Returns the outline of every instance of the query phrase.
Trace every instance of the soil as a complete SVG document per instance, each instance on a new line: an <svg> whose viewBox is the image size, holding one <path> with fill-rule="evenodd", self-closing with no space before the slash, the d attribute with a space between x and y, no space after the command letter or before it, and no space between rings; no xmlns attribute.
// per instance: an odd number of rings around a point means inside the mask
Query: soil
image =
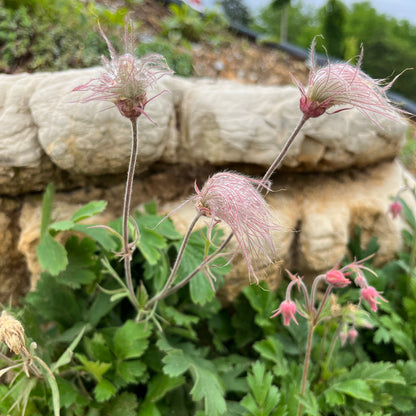
<svg viewBox="0 0 416 416"><path fill-rule="evenodd" d="M184 49L185 52L191 55L193 64L193 76L201 77L229 79L244 83L270 85L283 85L292 84L290 73L303 83L307 83L308 70L304 62L298 60L285 53L274 48L258 44L244 37L229 32L224 34L224 40L219 44L215 45L208 39L203 39L197 43L191 44L190 49ZM157 35L161 30L160 21L171 14L169 7L161 1L153 0L143 0L137 3L129 1L127 6L123 0L112 1L108 0L98 0L109 8L126 7L130 10L129 17L140 24L138 30L139 37L149 37Z"/></svg>

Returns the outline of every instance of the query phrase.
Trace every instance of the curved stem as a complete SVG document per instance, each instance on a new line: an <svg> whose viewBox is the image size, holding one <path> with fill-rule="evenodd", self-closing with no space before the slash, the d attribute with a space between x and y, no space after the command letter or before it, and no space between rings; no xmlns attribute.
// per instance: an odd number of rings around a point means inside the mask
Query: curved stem
<svg viewBox="0 0 416 416"><path fill-rule="evenodd" d="M175 286L170 288L165 287L160 294L151 299L147 304L150 305L159 300L166 297L175 292L184 286L199 272L201 268L213 261L218 254L228 245L235 233L231 232L221 245L209 256L192 272L185 278ZM262 181L268 180L283 160L295 138L305 123L309 119L303 114L300 120L288 139L284 146L263 177ZM171 274L169 279L173 280L174 275ZM261 187L260 183L257 189Z"/></svg>
<svg viewBox="0 0 416 416"><path fill-rule="evenodd" d="M306 388L308 373L310 361L312 347L313 335L315 327L311 320L309 322L308 333L307 344L304 362L303 369L302 382L301 387L300 396L303 396L305 392ZM302 414L303 405L300 402L298 406L297 416L301 416Z"/></svg>
<svg viewBox="0 0 416 416"><path fill-rule="evenodd" d="M168 296L169 290L177 272L183 257L184 252L192 231L202 214L198 212L193 219L188 228L183 240L176 259L173 267L166 283L162 291L151 299L149 301L146 306L151 306L156 302ZM175 291L179 289L179 287L175 286Z"/></svg>
<svg viewBox="0 0 416 416"><path fill-rule="evenodd" d="M285 157L289 149L297 135L309 117L308 117L303 114L297 125L286 142L279 154L273 162L261 180L265 181L269 179L277 168L278 168Z"/></svg>
<svg viewBox="0 0 416 416"><path fill-rule="evenodd" d="M134 307L139 311L140 307L136 297L133 285L131 271L131 250L129 246L129 231L128 227L131 201L136 163L138 152L138 146L139 138L138 133L137 118L130 119L132 130L132 141L129 165L127 175L124 200L122 222L123 249L124 263L125 277L130 299Z"/></svg>

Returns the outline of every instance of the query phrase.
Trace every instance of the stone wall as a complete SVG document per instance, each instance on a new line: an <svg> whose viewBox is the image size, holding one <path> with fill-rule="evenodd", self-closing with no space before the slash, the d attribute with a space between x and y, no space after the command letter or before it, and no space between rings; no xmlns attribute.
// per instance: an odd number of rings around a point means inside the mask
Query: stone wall
<svg viewBox="0 0 416 416"><path fill-rule="evenodd" d="M3 259L0 263L0 302L6 302L11 294L14 300L33 286L39 271L34 251L39 237L41 191L53 180L58 190L54 216L64 219L81 204L93 199L106 199L110 203L105 215L96 221L103 222L121 215L122 196L130 146L130 125L106 102L79 103L73 88L97 75L98 68L52 73L0 75L0 225L4 237L0 245ZM263 273L273 287L279 282L282 269L289 268L311 276L334 266L346 252L346 245L356 225L362 226L364 240L377 235L381 246L377 260L381 263L392 258L400 247L401 219L392 220L387 211L390 199L403 185L404 176L408 175L395 160L405 138L406 124L380 118L378 127L353 110L309 120L291 148L279 172L274 175L274 191L267 198L283 230L274 236L280 253L277 263ZM208 175L222 169L230 169L261 177L300 118L298 90L293 86L275 87L245 85L228 81L194 80L173 77L163 80L161 88L170 90L151 102L145 109L157 127L142 116L139 121L140 151L133 201L137 205L156 197L165 213L190 195L195 178L201 186ZM239 267L238 263L227 279L226 297L232 297L247 280L244 267ZM174 220L183 230L194 208L186 207L174 214Z"/></svg>

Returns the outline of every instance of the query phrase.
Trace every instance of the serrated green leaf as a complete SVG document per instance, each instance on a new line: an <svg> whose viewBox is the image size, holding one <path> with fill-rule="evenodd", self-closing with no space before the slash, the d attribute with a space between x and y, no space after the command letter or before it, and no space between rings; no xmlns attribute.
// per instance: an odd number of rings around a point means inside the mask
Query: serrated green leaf
<svg viewBox="0 0 416 416"><path fill-rule="evenodd" d="M126 360L118 363L116 370L117 370L117 375L121 377L125 384L137 383L142 379L146 372L146 365L142 361L138 360Z"/></svg>
<svg viewBox="0 0 416 416"><path fill-rule="evenodd" d="M137 243L137 246L146 260L150 265L155 265L159 260L161 256L160 250L166 248L167 244L166 239L157 232L146 227L138 224L140 232L140 238Z"/></svg>
<svg viewBox="0 0 416 416"><path fill-rule="evenodd" d="M151 334L151 326L147 323L139 323L129 320L115 332L114 339L114 351L117 357L120 359L139 358L145 351L148 345L148 339Z"/></svg>
<svg viewBox="0 0 416 416"><path fill-rule="evenodd" d="M60 395L61 406L65 408L69 408L75 405L75 404L83 406L87 405L88 401L80 392L75 386L74 384L62 378L57 377L57 382Z"/></svg>
<svg viewBox="0 0 416 416"><path fill-rule="evenodd" d="M373 402L373 394L367 383L363 380L357 379L353 379L337 383L336 383L329 388L336 391L347 395L356 399L357 399L369 402Z"/></svg>
<svg viewBox="0 0 416 416"><path fill-rule="evenodd" d="M205 412L207 416L215 416L222 415L226 410L226 403L224 397L224 389L220 379L212 362L204 358L200 354L200 350L196 350L191 344L183 344L182 349L173 349L166 341L162 339L158 343L159 348L166 350L167 354L162 360L165 365L163 369L164 373L172 377L177 377L189 370L194 381L194 385L191 391L192 400L198 401L203 400L204 404Z"/></svg>
<svg viewBox="0 0 416 416"><path fill-rule="evenodd" d="M72 327L75 322L82 322L85 309L85 300L79 296L75 296L74 291L57 281L57 279L47 273L43 273L37 284L36 291L27 293L26 302L33 306L37 313L46 321L55 321L66 327Z"/></svg>
<svg viewBox="0 0 416 416"><path fill-rule="evenodd" d="M208 416L215 416L224 414L226 410L226 403L224 397L224 389L220 380L214 373L201 367L193 365L191 369L194 374L195 383L190 393L195 401L203 400L205 407L205 414Z"/></svg>
<svg viewBox="0 0 416 416"><path fill-rule="evenodd" d="M84 224L80 224L78 223L73 225L73 231L77 231L87 235L102 246L106 250L110 252L115 252L118 248L118 244L115 237L105 228L94 228Z"/></svg>
<svg viewBox="0 0 416 416"><path fill-rule="evenodd" d="M349 379L359 378L368 382L373 383L382 383L405 384L405 381L398 370L394 368L392 363L386 362L375 362L377 363L363 362L365 363L360 363L354 366L350 371L344 378L351 378Z"/></svg>
<svg viewBox="0 0 416 416"><path fill-rule="evenodd" d="M110 363L97 361L93 361L89 360L82 354L75 354L77 358L81 363L83 367L84 370L90 374L99 382L102 380L102 376L111 368L112 364Z"/></svg>
<svg viewBox="0 0 416 416"><path fill-rule="evenodd" d="M93 390L94 396L98 402L103 402L110 399L110 398L114 396L117 390L116 389L114 385L109 381L103 378L99 382Z"/></svg>
<svg viewBox="0 0 416 416"><path fill-rule="evenodd" d="M117 395L107 404L105 406L102 414L106 416L137 416L137 412L139 405L137 397L135 394L126 392L121 393Z"/></svg>
<svg viewBox="0 0 416 416"><path fill-rule="evenodd" d="M68 254L68 265L65 270L60 273L59 277L63 283L75 289L79 288L83 285L91 283L96 279L95 268L97 261L95 254L96 246L94 241L89 238L85 238L79 241L77 236L71 236L67 241L65 247Z"/></svg>
<svg viewBox="0 0 416 416"><path fill-rule="evenodd" d="M137 416L162 416L162 415L157 407L154 403L150 402L145 402L144 404L140 406L139 412Z"/></svg>
<svg viewBox="0 0 416 416"><path fill-rule="evenodd" d="M176 229L171 219L167 218L163 219L163 217L155 215L139 215L135 217L136 223L146 227L151 230L155 231L167 239L172 240L178 240L182 238L182 236Z"/></svg>
<svg viewBox="0 0 416 416"><path fill-rule="evenodd" d="M72 215L71 220L71 221L76 222L78 222L84 219L89 218L100 213L106 209L107 203L106 201L92 201L90 202L79 209Z"/></svg>
<svg viewBox="0 0 416 416"><path fill-rule="evenodd" d="M39 244L36 249L39 262L43 270L48 271L51 275L55 276L66 269L68 262L67 252L63 246L55 240L52 236L47 233L46 232L40 240Z"/></svg>
<svg viewBox="0 0 416 416"><path fill-rule="evenodd" d="M147 387L146 401L150 401L154 403L158 401L164 397L168 392L173 390L185 383L185 378L182 376L175 377L171 377L165 374L158 374L154 377L153 377Z"/></svg>
<svg viewBox="0 0 416 416"><path fill-rule="evenodd" d="M75 224L73 221L69 220L65 220L63 221L55 222L49 226L49 230L52 230L56 232L71 230L74 226Z"/></svg>
<svg viewBox="0 0 416 416"><path fill-rule="evenodd" d="M264 358L274 363L273 371L276 376L283 376L287 374L289 370L287 361L284 356L283 346L274 336L270 336L263 340L258 342L254 344L254 349Z"/></svg>
<svg viewBox="0 0 416 416"><path fill-rule="evenodd" d="M181 350L173 350L168 353L163 359L165 365L163 369L165 374L171 377L177 377L181 375L189 369L191 363L189 361L184 355Z"/></svg>
<svg viewBox="0 0 416 416"><path fill-rule="evenodd" d="M107 341L101 332L94 332L92 339L86 337L84 341L86 351L89 357L96 361L103 362L111 362L114 360L114 356L111 351Z"/></svg>

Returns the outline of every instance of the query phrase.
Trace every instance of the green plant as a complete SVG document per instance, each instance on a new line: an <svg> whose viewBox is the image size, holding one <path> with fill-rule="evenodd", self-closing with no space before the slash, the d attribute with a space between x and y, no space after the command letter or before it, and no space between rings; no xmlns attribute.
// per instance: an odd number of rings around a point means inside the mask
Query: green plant
<svg viewBox="0 0 416 416"><path fill-rule="evenodd" d="M214 10L207 11L203 16L198 12L186 4L179 5L173 4L169 6L172 13L169 17L165 18L161 23L162 34L166 36L172 44L176 44L192 42L207 41L212 44L217 45L223 42L228 36L226 29L226 22L225 18Z"/></svg>
<svg viewBox="0 0 416 416"><path fill-rule="evenodd" d="M47 2L39 1L28 1L23 4L11 2L0 3L0 72L13 72L21 67L29 71L42 70L60 70L72 67L88 67L99 63L101 54L105 51L106 44L95 31L97 16L104 25L115 27L122 24L126 9L121 9L114 13L91 2L87 9L81 1L56 0Z"/></svg>

